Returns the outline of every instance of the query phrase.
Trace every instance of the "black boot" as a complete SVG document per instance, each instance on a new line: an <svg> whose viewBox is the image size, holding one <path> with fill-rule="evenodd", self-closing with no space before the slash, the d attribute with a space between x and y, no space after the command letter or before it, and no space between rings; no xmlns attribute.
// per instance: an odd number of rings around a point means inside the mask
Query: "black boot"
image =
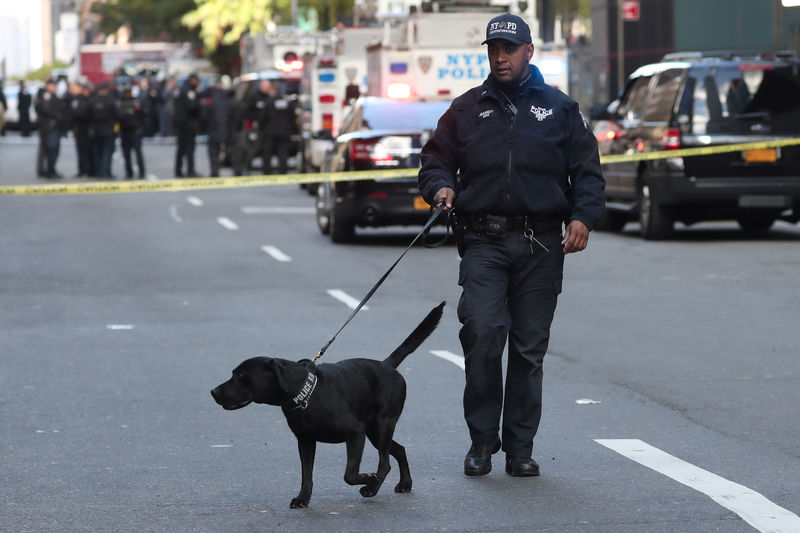
<svg viewBox="0 0 800 533"><path fill-rule="evenodd" d="M501 447L501 442L498 437L493 443L485 444L472 444L468 452L464 461L464 472L466 476L474 477L488 474L491 470L491 455L498 452Z"/></svg>
<svg viewBox="0 0 800 533"><path fill-rule="evenodd" d="M539 464L531 458L527 457L518 457L506 456L506 472L513 477L525 477L540 476Z"/></svg>

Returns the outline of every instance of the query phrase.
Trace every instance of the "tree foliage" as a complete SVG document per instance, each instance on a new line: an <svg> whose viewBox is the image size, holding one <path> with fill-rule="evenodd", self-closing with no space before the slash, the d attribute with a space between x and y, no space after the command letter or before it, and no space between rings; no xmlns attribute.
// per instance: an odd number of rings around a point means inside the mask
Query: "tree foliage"
<svg viewBox="0 0 800 533"><path fill-rule="evenodd" d="M181 22L189 28L198 28L204 44L208 50L214 50L221 44L234 44L245 32L258 33L265 31L271 24L276 13L280 13L281 9L288 10L290 0L194 0L196 7L182 16Z"/></svg>
<svg viewBox="0 0 800 533"><path fill-rule="evenodd" d="M115 33L124 24L129 24L132 30L132 38L137 41L156 40L179 41L188 41L197 42L197 32L191 30L181 23L181 16L194 7L194 0L117 0L110 2L98 2L92 5L91 11L99 16L99 30L107 34Z"/></svg>
<svg viewBox="0 0 800 533"><path fill-rule="evenodd" d="M354 5L354 0L300 0L300 5L311 9L315 9L319 15L320 29L325 30L335 27L338 22L348 22L352 16Z"/></svg>
<svg viewBox="0 0 800 533"><path fill-rule="evenodd" d="M568 34L573 21L582 19L588 21L591 17L591 11L590 0L551 0L555 15L561 19L563 34Z"/></svg>
<svg viewBox="0 0 800 533"><path fill-rule="evenodd" d="M200 35L207 49L214 50L218 45L235 43L246 33L260 33L281 25L289 25L292 19L291 0L194 0L196 7L181 18L181 22L191 28L199 28ZM298 12L302 14L315 9L319 15L320 29L329 29L352 16L354 0L298 0Z"/></svg>

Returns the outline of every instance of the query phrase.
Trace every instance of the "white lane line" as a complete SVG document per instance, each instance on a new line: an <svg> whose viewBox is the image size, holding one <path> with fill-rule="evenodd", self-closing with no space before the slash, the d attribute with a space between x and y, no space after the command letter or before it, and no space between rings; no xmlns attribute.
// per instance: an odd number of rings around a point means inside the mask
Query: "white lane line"
<svg viewBox="0 0 800 533"><path fill-rule="evenodd" d="M451 352L444 350L431 350L430 353L436 356L451 362L463 370L465 369L465 360L463 356L456 355Z"/></svg>
<svg viewBox="0 0 800 533"><path fill-rule="evenodd" d="M273 246L267 245L262 246L262 250L276 260L280 262L290 262L292 261L291 257L287 255L279 249Z"/></svg>
<svg viewBox="0 0 800 533"><path fill-rule="evenodd" d="M315 207L267 206L245 206L241 208L242 213L247 214L299 214L306 215L315 213Z"/></svg>
<svg viewBox="0 0 800 533"><path fill-rule="evenodd" d="M178 223L183 223L182 219L179 215L177 209L177 205L173 204L170 208L170 214L173 219L174 220Z"/></svg>
<svg viewBox="0 0 800 533"><path fill-rule="evenodd" d="M227 229L232 231L234 230L238 230L238 225L227 217L220 217L216 219L218 223Z"/></svg>
<svg viewBox="0 0 800 533"><path fill-rule="evenodd" d="M349 308L354 310L361 301L355 298L354 298L343 291L338 289L331 289L327 291L329 295L347 305ZM370 309L365 305L360 309L365 311Z"/></svg>
<svg viewBox="0 0 800 533"><path fill-rule="evenodd" d="M198 207L200 207L204 205L204 203L201 199L194 196L190 196L186 198L186 201L192 205Z"/></svg>
<svg viewBox="0 0 800 533"><path fill-rule="evenodd" d="M668 477L707 495L720 505L736 513L754 528L762 532L787 533L800 531L800 517L768 500L762 495L742 485L730 481L675 457L638 439L595 439L596 442Z"/></svg>

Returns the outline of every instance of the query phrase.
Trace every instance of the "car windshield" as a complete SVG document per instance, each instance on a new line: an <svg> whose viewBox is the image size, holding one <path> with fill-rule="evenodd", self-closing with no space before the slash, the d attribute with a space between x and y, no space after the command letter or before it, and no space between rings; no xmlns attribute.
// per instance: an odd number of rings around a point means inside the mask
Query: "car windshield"
<svg viewBox="0 0 800 533"><path fill-rule="evenodd" d="M440 117L449 107L449 102L418 102L388 101L364 105L362 119L362 124L370 129L400 129L431 130L435 128Z"/></svg>
<svg viewBox="0 0 800 533"><path fill-rule="evenodd" d="M691 74L686 87L693 87L694 103L692 122L694 134L714 133L739 134L769 133L792 134L800 133L800 74L797 65L743 64L738 66L697 70Z"/></svg>

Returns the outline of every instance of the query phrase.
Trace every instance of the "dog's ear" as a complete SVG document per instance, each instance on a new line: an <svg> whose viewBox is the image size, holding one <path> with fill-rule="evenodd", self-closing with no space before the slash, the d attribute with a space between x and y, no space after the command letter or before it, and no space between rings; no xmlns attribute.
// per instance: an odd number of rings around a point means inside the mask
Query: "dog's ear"
<svg viewBox="0 0 800 533"><path fill-rule="evenodd" d="M269 359L267 362L267 367L275 375L275 382L279 390L284 393L289 394L288 379L287 373L288 369L285 363L282 361L274 359Z"/></svg>

